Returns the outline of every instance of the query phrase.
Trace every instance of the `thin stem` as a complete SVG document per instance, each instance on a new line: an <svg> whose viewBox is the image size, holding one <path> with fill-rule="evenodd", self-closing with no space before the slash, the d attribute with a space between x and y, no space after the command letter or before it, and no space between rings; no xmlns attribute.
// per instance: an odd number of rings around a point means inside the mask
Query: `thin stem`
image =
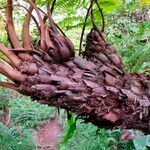
<svg viewBox="0 0 150 150"><path fill-rule="evenodd" d="M58 32L52 19L52 16L50 6L50 1L47 1L47 12L50 26L57 32Z"/></svg>
<svg viewBox="0 0 150 150"><path fill-rule="evenodd" d="M79 51L79 55L83 54L82 53L82 45L83 37L86 25L87 20L91 9L93 5L93 1L92 0L88 9L87 8L87 13L85 17L85 20L83 26L81 35L80 40Z"/></svg>
<svg viewBox="0 0 150 150"><path fill-rule="evenodd" d="M95 0L95 2L97 5L101 15L102 19L102 25L101 32L103 33L105 29L105 22L104 15L102 9L101 9L99 4L97 0Z"/></svg>
<svg viewBox="0 0 150 150"><path fill-rule="evenodd" d="M91 19L93 27L93 29L97 31L100 36L103 40L104 41L106 42L102 34L102 33L98 28L95 22L94 23L94 19L95 21L93 13L93 8L91 8Z"/></svg>
<svg viewBox="0 0 150 150"><path fill-rule="evenodd" d="M39 10L40 11L44 14L43 20L44 24L45 24L45 23L48 18L47 14L41 9L42 8L37 7Z"/></svg>
<svg viewBox="0 0 150 150"><path fill-rule="evenodd" d="M93 29L95 25L93 12L93 8L91 8L91 19L93 27Z"/></svg>
<svg viewBox="0 0 150 150"><path fill-rule="evenodd" d="M40 28L36 19L32 14L30 14L37 27L37 28L40 33ZM13 5L16 6L21 7L25 9L29 14L30 12L29 11L25 6L21 5Z"/></svg>
<svg viewBox="0 0 150 150"><path fill-rule="evenodd" d="M56 0L53 0L53 2L51 8L51 15L53 13L54 7L56 3Z"/></svg>

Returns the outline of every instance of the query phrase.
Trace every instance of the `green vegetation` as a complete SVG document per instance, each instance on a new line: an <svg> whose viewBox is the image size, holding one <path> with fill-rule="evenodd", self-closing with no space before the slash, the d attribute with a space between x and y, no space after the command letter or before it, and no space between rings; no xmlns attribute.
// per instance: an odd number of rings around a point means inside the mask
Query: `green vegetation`
<svg viewBox="0 0 150 150"><path fill-rule="evenodd" d="M124 62L128 72L137 72L150 74L150 20L143 20L139 17L146 13L146 9L150 5L149 0L142 0L139 2L136 0L131 0L128 4L123 0L109 0L111 1L103 0L101 1L101 7L104 9L106 22L106 29L105 33L109 42L115 45ZM6 126L0 123L0 150L35 150L35 143L32 136L36 128L54 116L56 109L48 106L39 104L35 101L31 101L28 97L24 97L6 89L1 88L0 91L0 110L0 116L3 115L3 108L6 108L10 110L10 122L8 126ZM65 114L62 110L59 116L59 120L65 120L66 124L63 124L63 128L62 141L59 146L59 150L130 150L148 150L150 146L150 137L149 135L141 137L139 133L135 134L140 137L134 139L133 141L123 142L121 140L121 130L116 130L112 131L108 130L100 129L90 124L83 123L81 119L77 119L73 114L72 119L68 120ZM83 9L85 13L88 0L80 0L69 1L59 0L55 6L55 10L53 15L55 20L74 43L77 50L78 48L84 16L80 14ZM0 41L7 45L9 44L7 40L5 32L0 35ZM100 24L100 16L96 7L94 13L97 24ZM45 0L38 0L39 5L44 8ZM86 33L91 27L90 21L88 20L86 28ZM34 40L38 42L39 39L36 37L36 33L33 31ZM0 31L4 31L4 27L6 25L1 24ZM58 14L63 14L63 18L62 15L58 20ZM15 12L16 18L20 15ZM0 19L2 22L2 18L0 15ZM4 57L1 54L0 57Z"/></svg>

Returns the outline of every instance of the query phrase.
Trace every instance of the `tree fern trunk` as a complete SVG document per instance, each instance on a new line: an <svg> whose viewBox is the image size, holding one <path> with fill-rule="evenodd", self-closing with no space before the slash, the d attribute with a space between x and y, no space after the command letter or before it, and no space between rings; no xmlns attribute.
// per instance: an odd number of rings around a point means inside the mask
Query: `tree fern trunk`
<svg viewBox="0 0 150 150"><path fill-rule="evenodd" d="M5 87L11 88L25 95L29 95L33 100L37 100L41 103L46 104L71 111L84 118L86 122L91 122L97 126L112 129L120 128L139 129L145 132L150 132L149 119L150 121L150 76L139 74L129 74L125 72L123 63L122 62L114 47L107 43L101 33L97 30L91 30L87 37L87 42L85 51L83 55L84 58L78 56L74 57L73 45L66 37L60 34L53 21L52 18L49 18L53 26L47 27L43 23L41 28L42 32L41 38L44 36L39 46L39 50L28 50L24 49L16 50L17 46L11 51L4 46L0 44L1 51L11 60L6 62L0 60L0 73L12 80L11 83L0 82L1 85ZM38 10L31 0L30 3L39 14ZM25 54L20 56L20 53ZM25 60L25 56L28 56Z"/></svg>
<svg viewBox="0 0 150 150"><path fill-rule="evenodd" d="M24 81L21 81L19 87L15 89L26 95L30 95L33 100L37 100L41 103L46 104L71 111L84 118L87 122L91 122L97 126L111 129L118 128L129 128L139 129L146 132L149 132L149 123L150 117L149 113L150 105L150 87L149 85L150 81L149 76L140 74L127 74L123 69L123 64L120 59L114 48L103 40L96 31L91 31L90 36L92 36L92 42L86 45L85 57L87 57L88 61L78 56L71 60L66 62L54 63L47 62L42 59L38 55L34 54L34 60L30 61L22 62L20 67L20 71L25 75Z"/></svg>

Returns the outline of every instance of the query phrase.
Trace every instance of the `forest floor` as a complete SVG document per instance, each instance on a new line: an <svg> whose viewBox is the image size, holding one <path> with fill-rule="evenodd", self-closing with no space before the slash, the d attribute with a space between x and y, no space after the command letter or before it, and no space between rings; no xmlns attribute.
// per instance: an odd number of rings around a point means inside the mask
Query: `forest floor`
<svg viewBox="0 0 150 150"><path fill-rule="evenodd" d="M37 149L40 150L56 150L57 148L57 146L61 140L61 134L62 128L60 124L58 122L56 118L52 118L51 120L47 122L43 125L40 127L39 128L36 132L34 136L36 143Z"/></svg>

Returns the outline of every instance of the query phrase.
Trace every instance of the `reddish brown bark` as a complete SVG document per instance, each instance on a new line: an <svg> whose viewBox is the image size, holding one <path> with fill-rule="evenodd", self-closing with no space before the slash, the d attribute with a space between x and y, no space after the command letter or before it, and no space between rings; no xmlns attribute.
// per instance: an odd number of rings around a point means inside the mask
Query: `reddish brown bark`
<svg viewBox="0 0 150 150"><path fill-rule="evenodd" d="M34 100L37 100L41 103L47 104L51 106L59 107L71 111L84 118L86 122L91 122L97 126L112 129L120 128L139 129L145 132L150 132L149 122L150 118L150 76L141 74L127 74L124 69L124 66L119 56L114 47L106 42L100 31L93 29L91 31L87 36L87 42L84 54L84 58L77 56L73 58L74 51L71 42L61 34L55 24L50 24L50 26L45 26L41 28L44 30L44 39L40 39L46 44L46 48L41 50L41 44L36 46L40 50L32 50L28 51L24 50L18 51L13 51L16 55L25 54L31 57L31 59L25 59L23 56L18 68L12 68L4 64L0 63L0 72L7 76L12 80L14 84L8 84L1 82L1 85L12 88L23 94L28 95ZM30 1L30 2L38 14L37 7Z"/></svg>
<svg viewBox="0 0 150 150"><path fill-rule="evenodd" d="M31 14L33 10L33 8L31 4L28 9L28 11L26 15L25 21L24 21L22 33L23 41L23 46L26 50L27 49L31 50L32 48L30 37L30 33L29 26L30 26ZM33 0L33 4L35 1L36 0Z"/></svg>
<svg viewBox="0 0 150 150"><path fill-rule="evenodd" d="M7 4L8 6L6 10L7 20L7 25L8 35L11 42L13 46L13 47L18 48L22 48L19 42L16 34L14 25L13 20L13 12L12 14L13 11L12 0L7 0Z"/></svg>
<svg viewBox="0 0 150 150"><path fill-rule="evenodd" d="M33 2L32 0L28 0L30 4L35 10L37 14L40 24L40 28L41 36L40 34L41 38L41 43L40 48L43 50L45 50L46 47L45 42L45 36L44 32L45 28L44 30L45 26L39 10Z"/></svg>
<svg viewBox="0 0 150 150"><path fill-rule="evenodd" d="M0 49L3 54L7 57L8 57L8 60L9 58L12 63L12 65L15 65L13 66L18 67L21 62L21 61L18 56L16 56L13 52L9 51L9 49L3 45L1 43L0 45Z"/></svg>

